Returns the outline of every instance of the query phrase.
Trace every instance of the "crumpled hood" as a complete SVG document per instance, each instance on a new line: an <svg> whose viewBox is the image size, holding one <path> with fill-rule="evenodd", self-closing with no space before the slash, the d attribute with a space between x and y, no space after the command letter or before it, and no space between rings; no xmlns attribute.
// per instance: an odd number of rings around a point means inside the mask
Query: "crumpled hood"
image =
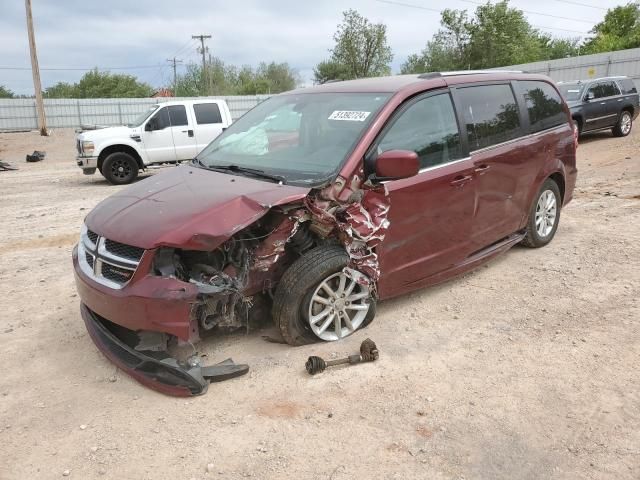
<svg viewBox="0 0 640 480"><path fill-rule="evenodd" d="M109 197L96 206L85 219L88 228L102 236L122 243L148 249L164 246L200 250L212 250L240 230L262 217L271 207L303 199L310 192L309 188L282 185L250 178L224 174L190 166L180 166L163 172L135 184Z"/></svg>

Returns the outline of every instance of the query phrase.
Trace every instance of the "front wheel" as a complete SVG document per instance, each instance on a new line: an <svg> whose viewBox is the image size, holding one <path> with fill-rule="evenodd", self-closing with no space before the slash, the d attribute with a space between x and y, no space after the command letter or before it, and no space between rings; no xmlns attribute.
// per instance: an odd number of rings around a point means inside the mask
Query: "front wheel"
<svg viewBox="0 0 640 480"><path fill-rule="evenodd" d="M359 284L343 272L350 258L342 247L335 245L315 247L298 259L284 274L277 288L274 299L273 318L285 341L292 345L303 345L320 340L327 341L335 341L350 335L370 323L375 315L376 305L368 286Z"/></svg>
<svg viewBox="0 0 640 480"><path fill-rule="evenodd" d="M612 131L614 136L621 137L627 136L630 132L632 128L632 117L629 111L625 110L621 112L618 122L615 127L613 127Z"/></svg>
<svg viewBox="0 0 640 480"><path fill-rule="evenodd" d="M101 172L106 179L111 183L117 185L129 184L137 178L139 170L139 167L135 159L129 154L122 152L116 152L107 156L102 165Z"/></svg>
<svg viewBox="0 0 640 480"><path fill-rule="evenodd" d="M543 184L534 200L530 209L525 238L522 241L522 245L533 248L538 248L546 245L552 240L556 233L560 218L561 202L561 197L558 185L554 180L548 178Z"/></svg>

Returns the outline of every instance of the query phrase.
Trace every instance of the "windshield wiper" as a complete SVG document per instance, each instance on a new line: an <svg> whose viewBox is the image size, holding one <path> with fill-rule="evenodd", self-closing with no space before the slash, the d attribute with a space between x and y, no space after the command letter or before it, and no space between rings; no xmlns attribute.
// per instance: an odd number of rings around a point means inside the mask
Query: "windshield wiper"
<svg viewBox="0 0 640 480"><path fill-rule="evenodd" d="M206 165L205 167L209 169L217 171L230 172L242 174L247 174L262 178L268 179L280 183L285 183L286 179L284 176L266 173L264 170L257 169L235 165L216 165L210 166ZM202 162L196 158L197 159L193 159L203 166Z"/></svg>

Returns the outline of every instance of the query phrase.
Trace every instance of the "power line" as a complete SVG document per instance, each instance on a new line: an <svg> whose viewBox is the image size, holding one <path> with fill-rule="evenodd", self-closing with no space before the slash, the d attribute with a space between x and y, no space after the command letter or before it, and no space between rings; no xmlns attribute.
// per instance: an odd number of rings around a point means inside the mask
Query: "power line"
<svg viewBox="0 0 640 480"><path fill-rule="evenodd" d="M536 15L544 16L552 18L567 20L578 22L587 23L592 25L596 23L596 22L589 20L585 20L556 15L538 12L531 11L518 8L518 9L525 13ZM459 1L472 4L479 5L485 5L483 2L475 0L459 0Z"/></svg>
<svg viewBox="0 0 640 480"><path fill-rule="evenodd" d="M573 1L569 0L553 0L555 1L572 5L582 6L595 9L607 11L608 9L604 7L601 7Z"/></svg>
<svg viewBox="0 0 640 480"><path fill-rule="evenodd" d="M431 8L420 5L411 4L389 0L375 0L375 1L388 4L417 9L430 11L434 12L441 13L441 10ZM584 35L588 34L589 32L580 31L562 28L542 26L540 25L531 24L533 27L541 29L563 31L572 33L576 33ZM481 2L477 2L478 4L482 4ZM464 1L466 0L459 0Z"/></svg>
<svg viewBox="0 0 640 480"><path fill-rule="evenodd" d="M104 70L124 70L145 69L158 68L158 64L154 65L134 66L103 67L94 66L90 67L40 67L40 70L53 71L87 71L95 69ZM31 67L4 66L0 66L0 70L31 70Z"/></svg>

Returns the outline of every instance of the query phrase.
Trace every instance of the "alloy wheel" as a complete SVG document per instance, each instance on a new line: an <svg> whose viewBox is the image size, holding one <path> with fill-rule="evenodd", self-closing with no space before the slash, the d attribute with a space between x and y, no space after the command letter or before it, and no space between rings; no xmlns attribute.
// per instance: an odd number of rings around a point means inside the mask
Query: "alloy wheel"
<svg viewBox="0 0 640 480"><path fill-rule="evenodd" d="M535 222L537 234L542 238L546 237L552 232L555 225L557 214L557 202L555 194L550 190L546 190L541 193L537 203L535 217Z"/></svg>
<svg viewBox="0 0 640 480"><path fill-rule="evenodd" d="M308 321L311 329L316 336L325 341L334 341L349 335L356 331L363 323L370 308L369 300L371 292L367 286L359 284L341 271L328 277L318 285L311 298L308 311Z"/></svg>

